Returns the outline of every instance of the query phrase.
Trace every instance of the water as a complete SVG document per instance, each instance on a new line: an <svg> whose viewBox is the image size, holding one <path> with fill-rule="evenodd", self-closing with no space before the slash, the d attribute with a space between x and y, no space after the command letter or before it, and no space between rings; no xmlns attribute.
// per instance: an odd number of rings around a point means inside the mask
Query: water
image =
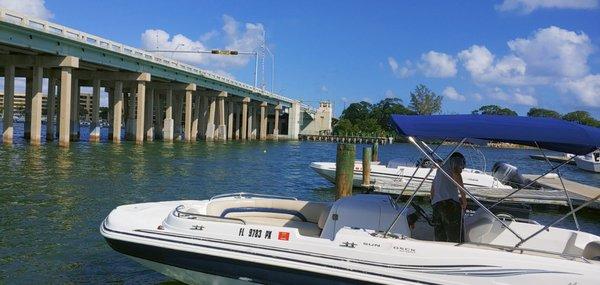
<svg viewBox="0 0 600 285"><path fill-rule="evenodd" d="M58 148L54 142L34 148L18 140L14 146L0 146L0 283L36 284L41 283L160 283L173 281L141 266L109 248L99 233L99 225L112 208L122 204L179 199L204 199L217 194L243 191L287 195L314 200L332 200L334 196L330 183L315 174L308 166L311 161L334 161L336 144L312 142L288 142L210 143L200 142L192 144L181 143L167 144L161 142L149 143L139 146L128 142L120 144L76 142L68 149ZM513 150L483 149L489 166L498 159L509 161L518 166L526 173L541 173L544 162L528 159L533 150ZM416 151L411 145L396 144L380 146L380 156L383 161L399 157L409 159L417 157ZM600 175L582 172L569 166L564 168L564 175L568 178L600 187ZM597 212L585 212L580 219L583 229L596 234L600 234ZM539 210L532 216L539 221L549 221L559 216L559 210ZM572 220L566 220L561 226L574 228ZM357 159L362 148L358 146ZM475 164L476 160L472 158L469 163Z"/></svg>

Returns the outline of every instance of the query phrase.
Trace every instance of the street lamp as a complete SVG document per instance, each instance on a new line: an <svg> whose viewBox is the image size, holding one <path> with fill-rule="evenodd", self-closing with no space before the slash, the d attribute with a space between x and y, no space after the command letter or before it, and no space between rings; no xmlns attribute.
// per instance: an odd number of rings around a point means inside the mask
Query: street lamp
<svg viewBox="0 0 600 285"><path fill-rule="evenodd" d="M172 60L174 58L174 54L177 50L179 47L184 46L186 45L182 43L181 43L179 44L178 44L176 48L171 52L171 56Z"/></svg>
<svg viewBox="0 0 600 285"><path fill-rule="evenodd" d="M233 50L220 50L216 49L210 50L183 50L179 51L177 50L180 46L184 46L184 44L180 44L173 50L145 50L146 52L161 53L166 53L170 52L173 58L173 53L195 53L204 54L223 55L227 56L248 55L254 55L255 57L254 85L254 87L257 87L258 81L258 51L248 52L244 52Z"/></svg>

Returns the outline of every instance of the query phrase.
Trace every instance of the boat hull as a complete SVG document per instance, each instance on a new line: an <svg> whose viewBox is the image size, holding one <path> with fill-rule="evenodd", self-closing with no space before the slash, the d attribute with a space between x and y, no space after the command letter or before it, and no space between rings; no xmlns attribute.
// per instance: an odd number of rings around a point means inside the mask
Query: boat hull
<svg viewBox="0 0 600 285"><path fill-rule="evenodd" d="M600 162L596 162L585 159L576 156L575 160L577 167L583 170L591 172L600 173Z"/></svg>
<svg viewBox="0 0 600 285"><path fill-rule="evenodd" d="M106 238L107 243L116 251L131 257L141 264L162 274L187 284L248 284L248 282L263 284L306 284L376 284L355 280L282 267L276 267L219 256L215 256L194 252L183 251L114 239Z"/></svg>

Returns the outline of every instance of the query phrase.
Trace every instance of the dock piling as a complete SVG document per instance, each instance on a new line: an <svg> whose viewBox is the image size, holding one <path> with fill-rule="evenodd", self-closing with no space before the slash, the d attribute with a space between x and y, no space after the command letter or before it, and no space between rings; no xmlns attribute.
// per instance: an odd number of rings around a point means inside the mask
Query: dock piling
<svg viewBox="0 0 600 285"><path fill-rule="evenodd" d="M355 154L355 145L351 144L338 144L337 148L336 159L336 174L335 178L336 184L336 199L352 195L353 179L353 173Z"/></svg>
<svg viewBox="0 0 600 285"><path fill-rule="evenodd" d="M369 147L363 147L362 169L362 186L365 187L370 187L370 183L371 163L372 149Z"/></svg>
<svg viewBox="0 0 600 285"><path fill-rule="evenodd" d="M378 162L379 160L378 155L379 145L377 141L375 141L373 145L372 154L372 161L374 162Z"/></svg>

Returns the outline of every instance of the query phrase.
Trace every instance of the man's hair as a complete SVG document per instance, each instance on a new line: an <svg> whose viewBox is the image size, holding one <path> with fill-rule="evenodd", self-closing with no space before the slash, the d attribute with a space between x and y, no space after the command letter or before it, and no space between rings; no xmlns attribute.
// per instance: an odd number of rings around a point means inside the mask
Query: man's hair
<svg viewBox="0 0 600 285"><path fill-rule="evenodd" d="M454 152L449 158L446 164L450 170L454 170L458 168L463 169L464 169L466 165L466 161L464 156L459 152Z"/></svg>

